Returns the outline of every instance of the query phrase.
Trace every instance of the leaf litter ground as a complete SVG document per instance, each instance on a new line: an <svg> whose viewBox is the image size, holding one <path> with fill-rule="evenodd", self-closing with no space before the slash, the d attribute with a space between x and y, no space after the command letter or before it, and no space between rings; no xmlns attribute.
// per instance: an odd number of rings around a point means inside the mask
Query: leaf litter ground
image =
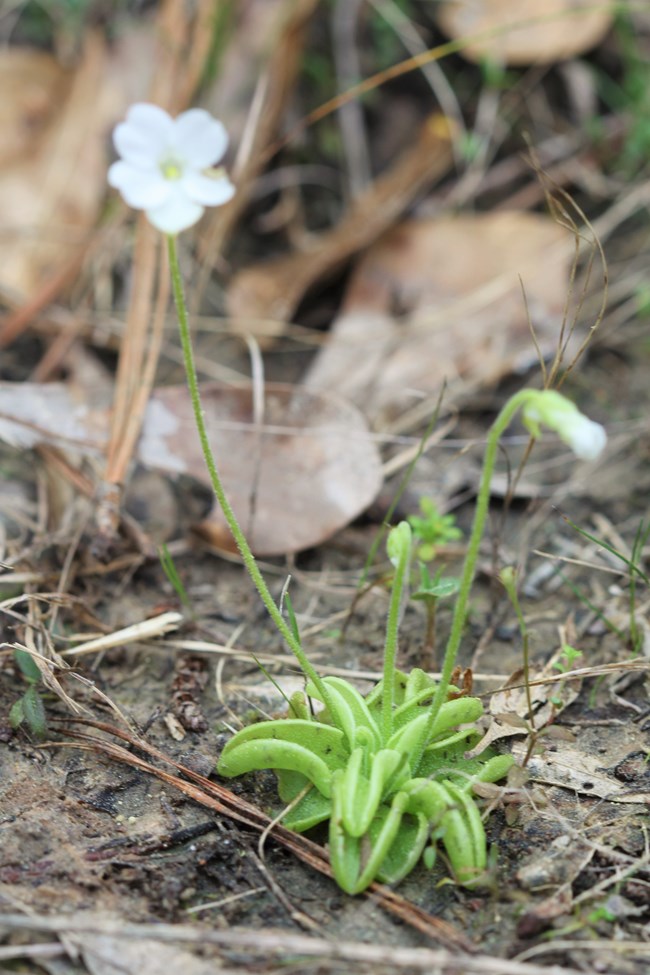
<svg viewBox="0 0 650 975"><path fill-rule="evenodd" d="M98 930L77 934L84 962L92 972L95 958L117 946L98 948L103 920L179 923L220 930L241 927L288 935L303 931L336 944L385 945L390 969L390 949L421 946L471 950L528 964L625 973L645 972L650 951L644 951L650 889L646 827L650 785L646 673L634 669L626 642L627 596L620 561L603 558L562 519L560 510L585 529L630 537L645 514L643 491L635 491L629 472L632 465L642 485L647 461L627 443L604 469L569 497L558 476L553 509L545 501L517 499L505 519L497 502L493 522L502 551L516 559L524 545L556 557L529 559L524 589L534 675L543 669L563 641L580 645L585 667L621 663L614 673L564 684L569 703L533 749L529 778L512 781L506 793L486 793L485 803L494 805L487 832L497 851L492 889L469 894L443 882L443 872L415 871L397 892L442 925L427 932L387 912L371 897L347 898L335 885L269 838L260 852L258 833L191 800L172 784L96 750L76 749L65 730L93 731L52 721L46 747L10 731L6 717L16 697L17 678L7 658L1 675L3 727L2 866L0 877L4 911L98 918ZM259 713L282 713L283 700L245 651L253 650L289 692L301 684L293 666L269 663L282 650L239 568L197 551L176 559L197 619L155 645L130 646L72 662L161 753L201 775L210 776L228 728ZM332 542L298 558L292 571L295 602L313 659L319 666L370 675L379 668L387 594L380 586L361 599L342 640L336 639L375 526L363 523L339 534ZM490 552L485 546L482 578L472 609L462 664L475 670L475 692L490 693L521 666L520 640L513 613L502 594L489 584ZM127 561L125 567L96 578L81 565L77 581L84 601L109 629L179 604L159 565ZM611 353L603 351L584 370L580 381L595 386L618 420L633 416L646 369L642 353L611 370ZM228 783L233 792L274 816L279 810L272 773L261 773ZM125 723L94 692L67 677L65 690L97 720L127 731ZM400 648L401 666L418 665L424 621L411 603L405 617ZM511 710L517 692L512 690L504 720L521 761L528 741ZM264 951L248 946L238 964L274 968ZM39 572L55 571L60 555L54 546L39 555ZM539 708L563 690L537 687ZM52 699L47 712L61 720L70 714ZM462 426L468 435L478 429L469 412ZM287 570L275 567L278 594ZM232 960L232 947L215 946L205 951L224 952ZM322 959L328 970L339 970L339 961ZM603 616L622 633L623 639L607 628ZM638 593L641 623L645 593ZM194 951L187 964L200 965Z"/></svg>
<svg viewBox="0 0 650 975"><path fill-rule="evenodd" d="M562 643L579 645L591 677L533 687L539 726L560 698L565 708L531 751L527 776L512 779L505 793L485 791L489 836L497 850L492 888L469 894L444 882L444 872L415 871L392 900L384 891L350 900L325 876L316 850L279 834L258 847L263 820L246 803L272 815L279 811L272 774L259 774L228 784L240 806L225 805L206 784L229 729L259 713L283 713L283 700L251 659L251 649L284 688L292 690L301 683L239 569L183 541L171 546L195 613L184 628L159 640L67 659L90 684L59 673L64 689L91 720L114 727L115 733L69 721L71 712L50 694L48 746L11 731L6 717L22 685L8 654L1 658L0 904L5 917L0 962L19 957L47 972L212 971L223 961L222 971L455 971L532 975L549 970L639 973L647 971L650 886L647 831L648 773L646 589L639 582L634 608L640 651L630 656L628 584L623 565L571 530L561 515L628 552L647 509L648 457L642 406L647 397L646 320L633 347L628 308L625 334L611 334L575 380L574 391L587 413L594 407L607 421L611 442L608 463L578 479L553 448L535 451L506 519L500 517L506 478L494 484L493 536L500 543L498 564L486 543L462 661L474 671L476 693L494 692L522 663L515 615L489 576L493 565L525 559L523 605L531 635L532 674L559 675L551 666ZM182 608L157 562L135 554L132 540L107 569L95 561L81 532L89 510L51 471L47 497L61 535L27 542L43 522L43 491L30 456L3 450L2 502L28 545L24 561L40 591L55 592L63 574L75 598L58 607L58 632L113 632L134 620ZM352 600L357 574L394 489L389 485L366 521L291 563L292 592L312 659L319 667L359 673L360 686L379 669L386 601L381 587L362 598L341 643L336 636ZM407 153L377 188L397 207L389 212L364 195L347 226L322 235L314 252L271 266L271 281L284 297L292 284L290 308L273 311L279 330L307 289L394 222L420 186L435 183L450 154L447 140L425 126L422 133L444 143L439 153ZM98 39L88 45L69 110L92 115L93 142L84 123L65 128L95 147L84 161L85 184L92 191L71 218L75 226L92 227L105 190L105 135L116 111L94 97L110 53ZM210 501L149 471L139 473L130 490L130 511L154 538L188 539L188 525L207 513ZM436 489L444 498L472 496L478 460L437 451L421 460L398 515L416 512L418 495ZM29 204L39 204L40 164L53 162L63 190L79 191L68 177L78 146L43 144L30 166L2 185L20 230L25 220L24 176L29 177ZM492 383L531 364L533 353L522 363L509 335L498 355L466 363L467 337L461 328L453 375ZM49 239L50 199L31 223L42 230L28 262L9 236L3 275L14 274L13 287L31 297ZM344 301L342 327L394 329L393 307L381 304L384 289L370 288L379 305L369 317L362 264ZM523 759L530 743L520 722L521 689L515 686L489 699L493 731ZM458 441L481 436L501 396L482 393L463 404ZM6 641L52 619L52 603L15 604L2 621ZM420 664L424 621L412 604L403 623L399 665ZM251 153L250 187L284 107L287 86L278 83L279 104L264 106L259 152ZM636 270L644 283L648 258L635 235L628 235L628 253L610 268L619 278ZM39 355L25 340L6 364L6 379L26 379ZM236 274L228 297L235 315L242 302L242 282L269 284L269 266ZM405 312L417 311L420 283L394 289ZM637 187L619 186L623 211L638 209ZM597 230L604 241L623 218L615 206ZM59 70L44 86L60 99L70 79ZM228 238L237 215L212 229L211 246ZM520 205L538 205L544 191L529 182ZM279 596L288 567L266 570ZM565 288L543 283L541 296L562 302ZM277 60L283 79L294 61L279 44ZM564 152L586 151L578 125ZM418 273L404 247L404 226L396 231L409 273ZM359 219L364 198L379 226ZM73 278L80 259L75 249L65 252ZM136 49L138 65L155 61L142 55L146 26ZM303 3L295 16L308 19L315 4ZM516 466L517 436L508 443L509 460ZM548 252L532 262L545 275ZM268 292L262 289L261 317L268 315ZM419 247L427 284L429 252ZM111 102L127 105L120 85ZM450 551L445 560L450 572L458 564ZM526 315L520 328L529 351ZM82 319L68 321L82 335ZM36 140L40 128L22 127ZM517 282L513 302L522 311ZM381 262L381 245L369 262Z"/></svg>

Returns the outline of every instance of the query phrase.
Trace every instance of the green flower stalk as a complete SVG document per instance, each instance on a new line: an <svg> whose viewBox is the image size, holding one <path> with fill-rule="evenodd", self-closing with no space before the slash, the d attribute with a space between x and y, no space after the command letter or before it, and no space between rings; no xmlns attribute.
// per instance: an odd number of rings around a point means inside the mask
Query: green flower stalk
<svg viewBox="0 0 650 975"><path fill-rule="evenodd" d="M195 422L212 487L234 539L248 573L275 625L290 649L296 657L305 675L319 688L324 700L328 697L327 690L316 670L308 659L299 641L291 628L285 621L266 584L255 558L222 485L208 436L194 360L187 310L178 259L175 236L167 236L168 252L174 298L177 312L183 357Z"/></svg>
<svg viewBox="0 0 650 975"><path fill-rule="evenodd" d="M494 471L499 441L516 414L521 409L523 422L534 438L539 438L542 425L557 433L563 441L570 445L579 458L591 460L596 459L604 448L607 436L603 427L584 416L570 400L554 390L542 390L524 389L511 397L497 416L488 434L480 484L475 506L474 518L460 581L458 597L455 606L439 684L431 708L427 730L423 732L421 751L425 746L428 731L446 699L465 624L469 597L475 574L480 545L485 529L490 497L490 487Z"/></svg>
<svg viewBox="0 0 650 975"><path fill-rule="evenodd" d="M394 686L393 676L396 668L396 659L401 599L411 559L412 533L408 522L402 522L389 534L387 548L388 555L395 568L395 574L392 589L386 629L386 637L384 649L383 687L382 700L382 727L384 739L388 739L393 732Z"/></svg>

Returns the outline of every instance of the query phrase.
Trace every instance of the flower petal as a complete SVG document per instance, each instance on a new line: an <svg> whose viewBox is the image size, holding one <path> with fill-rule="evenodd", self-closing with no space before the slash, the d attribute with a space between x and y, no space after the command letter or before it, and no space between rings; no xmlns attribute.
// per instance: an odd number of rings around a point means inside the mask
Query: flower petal
<svg viewBox="0 0 650 975"><path fill-rule="evenodd" d="M129 108L126 121L115 128L113 139L116 150L124 160L134 165L149 166L157 164L166 152L173 139L174 123L170 116L162 109L155 105L139 103Z"/></svg>
<svg viewBox="0 0 650 975"><path fill-rule="evenodd" d="M569 446L580 459L593 460L598 457L606 445L607 437L604 427L582 414L573 402L555 390L543 390L539 391L529 390L527 394L527 401L523 408L522 419L534 438L539 438L541 424L556 432L561 439Z"/></svg>
<svg viewBox="0 0 650 975"><path fill-rule="evenodd" d="M236 189L224 173L213 177L191 170L186 172L181 181L182 187L190 199L205 206L217 206L227 203L234 195Z"/></svg>
<svg viewBox="0 0 650 975"><path fill-rule="evenodd" d="M178 184L168 184L172 190L166 202L160 206L147 209L146 214L151 224L164 233L173 235L194 225L200 218L204 211L203 206L191 200Z"/></svg>
<svg viewBox="0 0 650 975"><path fill-rule="evenodd" d="M602 425L580 414L579 418L575 420L571 428L564 433L560 432L561 437L571 448L578 458L585 460L595 460L602 452L606 445L607 439L606 431Z"/></svg>
<svg viewBox="0 0 650 975"><path fill-rule="evenodd" d="M162 174L158 168L145 169L136 167L124 161L117 161L108 169L108 184L119 190L127 204L136 209L146 209L163 205L172 193L172 188L169 182L164 179Z"/></svg>
<svg viewBox="0 0 650 975"><path fill-rule="evenodd" d="M207 112L201 109L191 109L178 116L174 122L174 145L177 150L182 153L184 159L189 166L200 170L212 165L222 159L228 144L228 135L222 123L215 119Z"/></svg>

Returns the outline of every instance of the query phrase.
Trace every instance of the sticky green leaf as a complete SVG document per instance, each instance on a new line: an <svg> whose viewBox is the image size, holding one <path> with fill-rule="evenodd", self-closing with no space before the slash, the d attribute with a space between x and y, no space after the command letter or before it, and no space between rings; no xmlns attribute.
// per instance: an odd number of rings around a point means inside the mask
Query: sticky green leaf
<svg viewBox="0 0 650 975"><path fill-rule="evenodd" d="M381 741L379 730L376 722L369 710L366 702L360 693L352 685L342 678L329 676L322 679L327 688L332 712L329 717L333 724L344 732L350 749L356 746L358 728L365 728L372 739L375 748L379 748ZM307 693L318 700L322 700L320 694L313 684L309 683L307 687Z"/></svg>
<svg viewBox="0 0 650 975"><path fill-rule="evenodd" d="M335 880L342 889L349 894L353 894L357 892L356 888L359 875L361 859L361 839L351 836L345 829L343 823L343 795L341 784L343 777L343 772L339 771L334 773L332 784L332 809L329 828L329 843L330 861Z"/></svg>
<svg viewBox="0 0 650 975"><path fill-rule="evenodd" d="M365 772L363 750L359 748L354 751L349 761L342 780L342 819L345 828L350 835L358 837L366 833L377 813L390 781L392 791L396 791L401 781L408 780L408 768L398 751L383 749L371 757L369 777ZM400 768L404 771L398 782L391 781Z"/></svg>
<svg viewBox="0 0 650 975"><path fill-rule="evenodd" d="M217 770L224 777L233 777L253 770L270 769L285 769L302 773L324 796L329 797L331 772L346 765L349 753L345 746L343 733L338 729L315 722L298 719L287 719L279 721L269 721L250 726L237 733L225 746L218 763Z"/></svg>
<svg viewBox="0 0 650 975"><path fill-rule="evenodd" d="M430 833L430 826L425 816L419 814L415 817L405 814L400 823L399 830L383 860L377 874L377 879L384 883L395 885L408 875L417 864L422 854Z"/></svg>
<svg viewBox="0 0 650 975"><path fill-rule="evenodd" d="M477 882L480 876L485 870L487 862L487 847L485 833L479 811L474 801L467 796L466 792L449 782L445 782L445 786L451 798L455 803L455 807L444 814L438 831L456 879L464 885L471 886Z"/></svg>
<svg viewBox="0 0 650 975"><path fill-rule="evenodd" d="M290 811L284 816L282 821L285 826L297 832L303 832L330 818L332 806L331 800L322 795L309 781L305 776L298 772L287 770L276 769L275 773L278 781L278 790L280 797L284 803L289 804L307 787L308 791Z"/></svg>

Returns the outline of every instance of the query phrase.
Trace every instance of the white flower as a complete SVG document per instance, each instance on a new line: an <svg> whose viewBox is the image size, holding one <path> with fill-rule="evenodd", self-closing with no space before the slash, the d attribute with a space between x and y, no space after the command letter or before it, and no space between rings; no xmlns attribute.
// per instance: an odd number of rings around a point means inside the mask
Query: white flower
<svg viewBox="0 0 650 975"><path fill-rule="evenodd" d="M546 390L538 392L531 392L531 397L523 408L522 417L524 423L535 438L540 436L540 424L556 432L559 436L574 452L582 460L594 460L600 455L606 444L606 432L603 426L591 420L579 411L575 404L556 391Z"/></svg>
<svg viewBox="0 0 650 975"><path fill-rule="evenodd" d="M561 438L571 447L578 458L586 460L594 460L601 454L605 447L607 438L605 429L602 425L589 419L589 418L579 412L564 434L560 433Z"/></svg>
<svg viewBox="0 0 650 975"><path fill-rule="evenodd" d="M144 210L150 222L165 234L175 234L193 225L200 219L206 206L218 206L230 200L236 190L223 171L209 169L224 156L229 139L224 126L203 109L191 109L173 119L159 106L141 103L132 106L127 113L126 121L116 126L113 135L114 145L121 159L110 166L108 173L108 184L119 190L127 204L136 209Z"/></svg>

